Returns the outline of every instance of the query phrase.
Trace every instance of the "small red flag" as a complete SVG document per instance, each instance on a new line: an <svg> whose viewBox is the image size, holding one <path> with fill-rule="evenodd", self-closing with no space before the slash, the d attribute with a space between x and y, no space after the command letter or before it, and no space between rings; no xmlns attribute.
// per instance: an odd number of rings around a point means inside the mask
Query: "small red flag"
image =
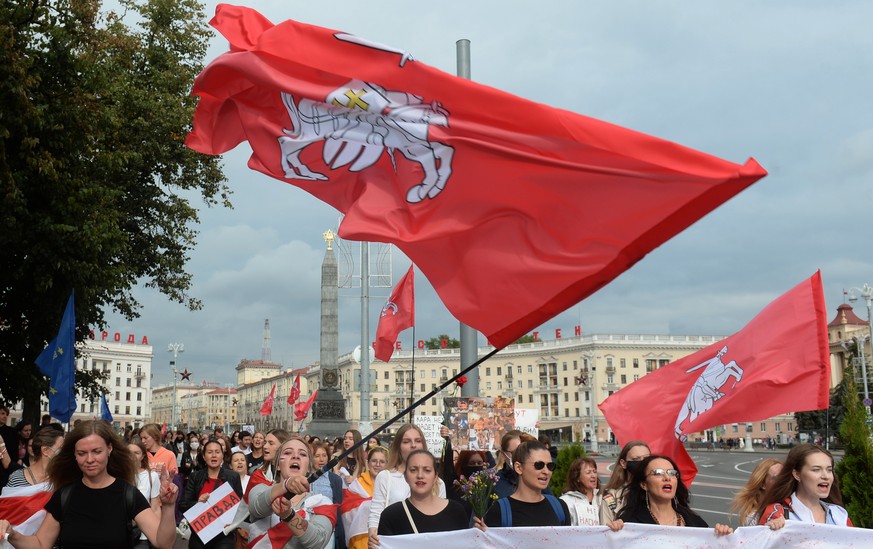
<svg viewBox="0 0 873 549"><path fill-rule="evenodd" d="M260 413L263 416L267 416L271 414L273 409L275 391L276 385L274 384L271 389L271 392L265 400L261 408Z"/></svg>
<svg viewBox="0 0 873 549"><path fill-rule="evenodd" d="M826 311L820 272L811 277L771 303L739 332L719 342L650 373L610 396L599 406L620 444L636 439L648 442L652 452L673 457L680 466L683 481L689 486L698 470L681 443L687 435L725 424L757 421L790 412L825 409L829 406L830 366Z"/></svg>
<svg viewBox="0 0 873 549"><path fill-rule="evenodd" d="M167 429L167 425L166 421L164 421L161 428L161 432L162 438L165 434L166 436Z"/></svg>
<svg viewBox="0 0 873 549"><path fill-rule="evenodd" d="M286 402L290 405L294 405L300 396L300 374L297 375L291 387L289 396Z"/></svg>
<svg viewBox="0 0 873 549"><path fill-rule="evenodd" d="M657 138L531 101L448 74L414 60L408 53L341 32L290 21L274 25L253 9L220 4L211 23L230 41L230 51L219 56L196 78L192 93L200 97L186 145L205 154L221 154L248 140L253 151L248 166L302 189L346 214L338 232L344 239L394 243L413 261L457 319L485 334L493 345L503 347L601 288L659 246L766 174L752 158L742 166Z"/></svg>
<svg viewBox="0 0 873 549"><path fill-rule="evenodd" d="M313 404L317 396L318 390L315 390L311 396L305 402L294 404L295 421L301 421L305 418Z"/></svg>
<svg viewBox="0 0 873 549"><path fill-rule="evenodd" d="M395 287L380 314L374 347L375 357L385 362L389 361L393 353L395 343L400 332L415 325L414 310L414 267L412 265Z"/></svg>

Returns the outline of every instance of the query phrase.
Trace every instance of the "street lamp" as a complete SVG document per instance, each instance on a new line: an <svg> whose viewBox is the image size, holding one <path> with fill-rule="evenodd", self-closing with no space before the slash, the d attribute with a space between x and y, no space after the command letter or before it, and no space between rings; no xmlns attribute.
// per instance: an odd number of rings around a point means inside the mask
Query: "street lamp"
<svg viewBox="0 0 873 549"><path fill-rule="evenodd" d="M177 376L176 361L179 353L184 352L184 344L180 343L170 343L168 346L168 352L173 352L173 359L170 363L173 371L173 398L171 419L172 429L176 431L176 413L177 391Z"/></svg>
<svg viewBox="0 0 873 549"><path fill-rule="evenodd" d="M597 420L596 416L597 396L596 370L595 363L596 356L594 350L587 352L587 357L589 361L589 366L590 376L587 378L590 383L591 396L590 409L591 426L592 430L591 445L591 453L599 451L597 436Z"/></svg>
<svg viewBox="0 0 873 549"><path fill-rule="evenodd" d="M859 298L852 292L856 292L866 301L868 321L870 331L871 345L873 345L873 289L866 282L860 289L855 287L849 289L849 301L854 303ZM867 375L864 345L864 338L858 338L859 340L861 358L864 394L864 405L869 408L871 403L869 396Z"/></svg>

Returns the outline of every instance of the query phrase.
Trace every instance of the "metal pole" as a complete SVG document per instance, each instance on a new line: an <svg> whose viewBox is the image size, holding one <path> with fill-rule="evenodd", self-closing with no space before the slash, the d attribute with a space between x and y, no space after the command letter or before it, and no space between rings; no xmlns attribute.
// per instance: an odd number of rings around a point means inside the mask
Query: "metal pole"
<svg viewBox="0 0 873 549"><path fill-rule="evenodd" d="M478 355L478 336L476 330L460 322L460 365L462 369L476 362ZM461 39L456 42L457 75L462 78L471 79L471 64L470 41L466 39ZM461 395L465 397L479 397L479 374L478 369L473 369L467 377L467 381L461 389Z"/></svg>
<svg viewBox="0 0 873 549"><path fill-rule="evenodd" d="M591 449L592 453L599 451L597 428L597 417L596 413L597 409L597 393L596 370L596 356L593 350L589 352L591 377L590 375L592 400L591 405L591 420L592 430Z"/></svg>
<svg viewBox="0 0 873 549"><path fill-rule="evenodd" d="M868 323L870 331L871 348L873 348L873 288L866 283L860 288L852 288L851 291L857 291L866 302L868 317ZM858 344L858 348L861 358L865 408L869 408L870 399L869 398L868 381L866 367L864 338L855 338ZM849 301L853 302L857 300L856 296L850 294Z"/></svg>
<svg viewBox="0 0 873 549"><path fill-rule="evenodd" d="M171 419L172 430L176 430L176 413L177 391L177 376L176 361L179 353L184 352L184 344L180 343L170 343L168 346L168 351L173 353L173 361L170 362L173 370L173 397Z"/></svg>
<svg viewBox="0 0 873 549"><path fill-rule="evenodd" d="M369 321L369 242L362 242L361 255L361 345L360 362L361 366L360 393L361 400L360 407L360 418L359 422L361 426L369 426L370 416L370 385L369 366L370 362Z"/></svg>

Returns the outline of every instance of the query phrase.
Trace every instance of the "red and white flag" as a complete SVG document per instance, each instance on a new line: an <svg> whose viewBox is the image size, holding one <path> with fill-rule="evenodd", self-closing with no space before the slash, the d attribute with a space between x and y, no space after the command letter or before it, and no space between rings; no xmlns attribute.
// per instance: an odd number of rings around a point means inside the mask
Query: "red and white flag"
<svg viewBox="0 0 873 549"><path fill-rule="evenodd" d="M230 41L230 50L211 62L195 81L192 93L200 97L186 145L205 154L221 154L248 140L253 151L249 167L300 188L345 213L339 232L346 239L396 244L424 274L455 318L485 334L495 347L505 346L610 282L650 252L765 175L765 170L751 158L742 166L664 140L528 100L451 75L414 60L407 52L345 33L291 21L274 25L253 9L220 4L211 24Z"/></svg>
<svg viewBox="0 0 873 549"><path fill-rule="evenodd" d="M286 402L290 405L294 405L300 396L300 374L297 374L295 379L291 387L289 396Z"/></svg>
<svg viewBox="0 0 873 549"><path fill-rule="evenodd" d="M399 333L415 324L414 305L414 267L412 265L395 287L380 314L374 347L375 357L385 362L390 361Z"/></svg>
<svg viewBox="0 0 873 549"><path fill-rule="evenodd" d="M368 545L368 522L372 499L359 482L357 478L349 488L343 490L343 500L340 506L340 516L343 522L346 545L349 549L366 549Z"/></svg>
<svg viewBox="0 0 873 549"><path fill-rule="evenodd" d="M250 549L283 549L292 537L292 533L286 524L280 522L271 527L264 533L255 535L246 547ZM296 512L299 516L306 518L318 515L325 517L330 521L332 529L336 525L338 505L334 504L325 496L321 494L314 494L309 496L304 500L302 509Z"/></svg>
<svg viewBox="0 0 873 549"><path fill-rule="evenodd" d="M270 393L264 402L260 410L260 414L263 416L267 416L271 414L273 409L275 391L276 385L274 384L271 389Z"/></svg>
<svg viewBox="0 0 873 549"><path fill-rule="evenodd" d="M294 412L296 421L303 421L308 413L314 402L318 394L318 390L315 390L311 396L304 402L298 403L294 405Z"/></svg>
<svg viewBox="0 0 873 549"><path fill-rule="evenodd" d="M719 342L650 373L610 396L600 406L620 445L635 439L647 441L653 453L672 456L680 467L682 479L689 486L698 471L682 443L689 434L725 424L755 421L790 412L825 409L829 404L830 366L826 311L820 272L813 276L772 302L739 332Z"/></svg>
<svg viewBox="0 0 873 549"><path fill-rule="evenodd" d="M15 531L23 535L28 536L35 534L41 525L46 515L44 507L54 493L49 490L49 483L41 483L36 485L21 487L4 487L0 496L0 515L4 520L8 520Z"/></svg>

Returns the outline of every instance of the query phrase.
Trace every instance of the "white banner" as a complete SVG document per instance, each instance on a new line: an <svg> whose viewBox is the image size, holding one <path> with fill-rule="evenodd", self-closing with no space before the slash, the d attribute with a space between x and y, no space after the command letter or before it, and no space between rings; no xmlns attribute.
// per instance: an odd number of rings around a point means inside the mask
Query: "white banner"
<svg viewBox="0 0 873 549"><path fill-rule="evenodd" d="M439 458L442 454L445 443L445 441L440 435L440 428L444 420L443 416L437 416L419 415L414 417L414 424L422 430L426 441L428 450L434 455Z"/></svg>
<svg viewBox="0 0 873 549"><path fill-rule="evenodd" d="M225 482L210 494L209 499L205 502L194 504L184 515L194 532L196 532L202 542L207 543L223 531L226 526L231 523L240 504L241 499L232 489L229 483Z"/></svg>
<svg viewBox="0 0 873 549"><path fill-rule="evenodd" d="M463 547L467 549L504 549L508 547L530 548L543 547L550 549L613 548L649 548L660 547L673 549L682 548L727 548L744 547L752 549L777 548L822 548L873 547L873 531L867 529L808 524L789 520L785 528L775 531L763 526L738 528L732 535L717 537L713 528L687 528L640 524L627 524L620 532L612 532L606 526L585 527L497 528L491 528L486 532L470 529L451 532L403 535L399 536L380 536L380 549L403 549L411 547L418 549L444 549L448 547Z"/></svg>

